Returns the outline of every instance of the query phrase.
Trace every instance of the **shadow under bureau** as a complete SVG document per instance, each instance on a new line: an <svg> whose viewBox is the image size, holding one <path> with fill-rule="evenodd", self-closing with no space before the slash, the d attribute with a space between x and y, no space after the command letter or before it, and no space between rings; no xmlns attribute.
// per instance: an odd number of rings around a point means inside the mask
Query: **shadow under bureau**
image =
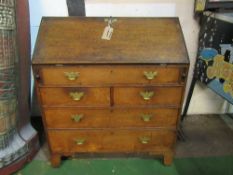
<svg viewBox="0 0 233 175"><path fill-rule="evenodd" d="M51 154L51 162L54 167L59 166L61 156L69 156L79 153L147 153L151 155L160 155L164 157L164 164L168 165L172 163L176 139L176 135L189 65L188 57L181 29L178 18L116 18L70 17L47 17L42 19L32 60L36 87L42 113L43 121ZM105 32L112 32L108 39L101 36L110 34Z"/></svg>

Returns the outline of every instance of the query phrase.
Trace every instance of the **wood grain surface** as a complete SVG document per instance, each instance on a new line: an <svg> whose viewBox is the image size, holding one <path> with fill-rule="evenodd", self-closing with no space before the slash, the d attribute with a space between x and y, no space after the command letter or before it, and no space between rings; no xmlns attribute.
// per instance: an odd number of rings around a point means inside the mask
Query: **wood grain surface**
<svg viewBox="0 0 233 175"><path fill-rule="evenodd" d="M110 106L110 89L108 88L82 88L77 87L73 88L42 88L40 89L41 97L42 102L44 106ZM83 92L84 94L82 98L78 101L74 100L70 93L75 93L77 92Z"/></svg>
<svg viewBox="0 0 233 175"><path fill-rule="evenodd" d="M33 57L33 64L70 64L79 63L104 64L124 63L122 64L133 63L148 64L155 63L159 64L164 63L168 64L170 63L181 64L188 63L188 57L183 38L178 18L117 18L117 20L112 26L114 30L111 41L101 39L102 34L104 29L107 25L103 18L85 17L77 17L61 18L47 17L42 19L41 24Z"/></svg>
<svg viewBox="0 0 233 175"><path fill-rule="evenodd" d="M178 18L118 18L112 25L114 30L111 40L102 40L101 36L106 25L105 18L79 17L59 18L43 18L33 56L33 68L36 79L36 84L42 109L44 122L51 152L51 161L53 166L59 166L61 155L69 156L81 152L99 153L103 152L110 153L122 152L127 153L141 152L153 155L164 155L164 164L168 165L172 163L177 129L189 64L188 57ZM79 100L74 100L69 94L74 92L82 92L86 94ZM157 75L151 78L150 74ZM148 98L148 94L154 94Z"/></svg>
<svg viewBox="0 0 233 175"><path fill-rule="evenodd" d="M46 123L48 128L52 129L61 128L71 128L75 129L90 128L129 128L127 127L134 128L141 127L145 128L150 127L171 127L175 128L178 114L178 110L174 108L152 108L140 108L142 109L135 108L111 109L113 110L107 109L97 109L89 108L85 109L81 108L48 108L44 109ZM72 117L75 115L82 115L81 121L74 121ZM148 122L143 120L143 115L145 118L145 115L150 115L151 117Z"/></svg>
<svg viewBox="0 0 233 175"><path fill-rule="evenodd" d="M166 84L179 83L181 67L175 66L162 66L140 65L135 66L131 65L126 66L122 65L115 66L105 65L106 66L100 65L96 65L94 66L60 66L56 67L52 66L45 66L41 68L40 72L42 79L43 85L48 85L65 86L70 85L76 86L99 85L132 84ZM67 72L75 72L80 74L75 80L69 80L65 74ZM157 75L152 80L148 80L144 73L145 72L156 72Z"/></svg>
<svg viewBox="0 0 233 175"><path fill-rule="evenodd" d="M168 105L173 105L177 107L180 105L183 88L181 87L153 87L147 86L149 87L141 87L137 88L131 87L123 87L115 88L114 91L114 103L117 107L117 105L121 106L144 105L165 105L170 106ZM150 100L144 100L140 93L142 92L153 92L154 94L151 98Z"/></svg>
<svg viewBox="0 0 233 175"><path fill-rule="evenodd" d="M133 152L137 151L144 152L148 152L156 150L156 148L165 149L172 148L175 141L175 132L167 130L129 130L113 130L108 130L66 130L62 130L58 131L54 130L50 130L48 133L51 140L51 146L54 152L60 153L64 152L68 153L69 152ZM148 143L143 144L139 139L143 137L149 138ZM83 144L79 145L75 142L80 139L84 140Z"/></svg>

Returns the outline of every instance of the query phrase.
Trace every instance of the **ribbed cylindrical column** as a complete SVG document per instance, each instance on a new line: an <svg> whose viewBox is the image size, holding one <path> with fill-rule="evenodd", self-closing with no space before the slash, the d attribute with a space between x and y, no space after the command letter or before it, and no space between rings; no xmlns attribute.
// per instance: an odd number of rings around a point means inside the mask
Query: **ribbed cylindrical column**
<svg viewBox="0 0 233 175"><path fill-rule="evenodd" d="M26 157L28 157L32 149L32 145L30 145L31 140L36 137L36 133L30 125L29 123L24 126L18 127L20 123L21 118L19 102L19 95L22 88L20 88L20 73L19 68L20 62L18 54L18 49L17 44L19 44L17 40L16 19L16 0L0 0L0 174L8 174L18 169L22 164L23 156L26 162ZM12 166L12 162L14 162L14 166Z"/></svg>
<svg viewBox="0 0 233 175"><path fill-rule="evenodd" d="M0 0L0 149L3 149L7 147L15 132L16 124L16 107L17 103L16 96L16 86L15 65L16 61L15 44L15 21L14 0Z"/></svg>

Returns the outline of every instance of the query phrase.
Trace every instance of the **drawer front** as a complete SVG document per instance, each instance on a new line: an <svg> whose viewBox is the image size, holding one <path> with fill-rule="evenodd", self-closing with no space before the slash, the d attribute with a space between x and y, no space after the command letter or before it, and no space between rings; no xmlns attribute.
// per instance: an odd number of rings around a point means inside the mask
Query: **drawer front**
<svg viewBox="0 0 233 175"><path fill-rule="evenodd" d="M160 66L68 66L66 67L45 67L41 68L42 81L44 85L91 85L114 84L143 84L148 83L146 84L168 83L178 83L180 78L180 69L182 69L178 67L166 66L168 67Z"/></svg>
<svg viewBox="0 0 233 175"><path fill-rule="evenodd" d="M110 102L110 92L109 88L40 88L41 98L42 104L45 106L109 106Z"/></svg>
<svg viewBox="0 0 233 175"><path fill-rule="evenodd" d="M160 87L140 88L135 88L127 87L115 88L114 91L114 104L117 105L127 105L125 106L134 105L173 105L180 106L183 88L184 87Z"/></svg>
<svg viewBox="0 0 233 175"><path fill-rule="evenodd" d="M112 110L104 109L93 109L73 108L69 109L65 108L57 108L53 109L49 108L44 110L46 124L48 128L103 128L112 127L116 128L129 127L175 127L177 122L178 110L176 109L150 109L152 108L146 109L116 109Z"/></svg>
<svg viewBox="0 0 233 175"><path fill-rule="evenodd" d="M131 152L138 151L145 152L152 151L158 148L162 149L165 148L172 148L175 142L176 138L174 131L164 130L114 130L93 130L92 131L86 130L73 130L75 131L61 130L58 131L54 130L49 130L48 134L50 141L50 145L54 153L55 152L115 152Z"/></svg>

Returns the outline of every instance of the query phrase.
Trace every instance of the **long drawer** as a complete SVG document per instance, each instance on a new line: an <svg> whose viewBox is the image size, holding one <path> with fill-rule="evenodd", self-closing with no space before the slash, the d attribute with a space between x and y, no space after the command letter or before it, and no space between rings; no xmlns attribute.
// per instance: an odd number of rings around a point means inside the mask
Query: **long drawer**
<svg viewBox="0 0 233 175"><path fill-rule="evenodd" d="M88 85L93 85L116 84L152 84L175 83L179 83L180 77L181 67L171 66L146 66L140 66L73 66L51 67L42 67L40 72L42 79L42 83L45 85Z"/></svg>
<svg viewBox="0 0 233 175"><path fill-rule="evenodd" d="M78 87L72 88L44 88L46 87L40 89L42 104L45 106L109 106L110 104L110 89L108 88L82 88Z"/></svg>
<svg viewBox="0 0 233 175"><path fill-rule="evenodd" d="M149 108L145 108L137 109L139 108L123 109L112 109L114 110L106 109L96 109L91 108L87 109L81 108L48 108L44 110L46 124L48 128L110 128L115 127L113 128L134 127L175 127L176 125L178 113L178 109L161 108L159 109Z"/></svg>
<svg viewBox="0 0 233 175"><path fill-rule="evenodd" d="M177 86L179 87L171 87L166 86L162 87L140 87L136 88L132 87L123 87L115 88L114 91L114 104L117 105L129 106L136 105L174 105L179 106L181 102L182 93L183 91L183 87Z"/></svg>
<svg viewBox="0 0 233 175"><path fill-rule="evenodd" d="M62 153L67 152L65 153L80 152L136 152L134 151L146 152L155 150L157 148L163 149L168 148L172 148L176 140L176 136L174 131L166 130L119 130L107 129L105 130L49 130L48 133L51 149L52 147L53 152Z"/></svg>

